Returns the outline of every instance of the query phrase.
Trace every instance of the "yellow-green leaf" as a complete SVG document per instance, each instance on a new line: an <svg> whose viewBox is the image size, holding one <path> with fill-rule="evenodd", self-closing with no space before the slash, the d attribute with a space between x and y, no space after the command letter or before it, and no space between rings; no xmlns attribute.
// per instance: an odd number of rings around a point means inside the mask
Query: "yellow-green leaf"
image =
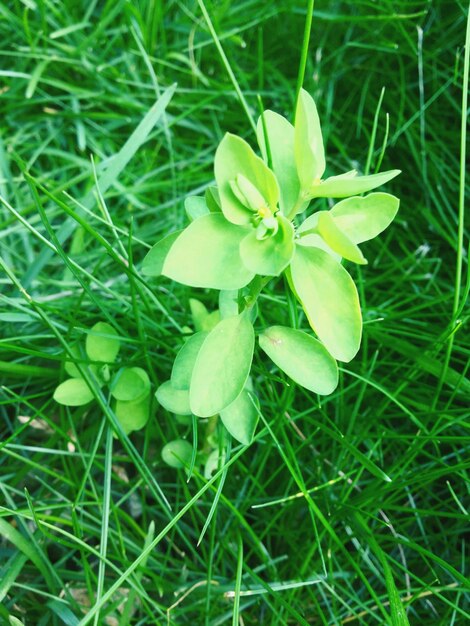
<svg viewBox="0 0 470 626"><path fill-rule="evenodd" d="M357 244L371 239L375 237L388 227L395 217L398 211L399 205L399 199L392 195L386 193L376 192L363 197L358 196L345 199L336 204L331 210L331 214L336 224L351 240Z"/></svg>
<svg viewBox="0 0 470 626"><path fill-rule="evenodd" d="M332 217L329 211L322 211L318 213L318 231L319 233L331 249L342 257L353 262L360 264L368 264L366 260L358 246L352 241L348 237L338 226Z"/></svg>
<svg viewBox="0 0 470 626"><path fill-rule="evenodd" d="M194 287L221 289L238 289L247 285L255 275L243 265L239 252L240 243L249 231L245 228L231 224L221 213L212 213L200 217L190 224L176 240L169 251L164 263L162 273L166 276L181 283Z"/></svg>
<svg viewBox="0 0 470 626"><path fill-rule="evenodd" d="M56 388L53 396L54 400L60 404L67 406L81 406L87 404L94 399L94 395L92 391L84 380L80 378L72 378L63 382Z"/></svg>
<svg viewBox="0 0 470 626"><path fill-rule="evenodd" d="M294 229L289 220L279 213L276 218L278 225L278 230L276 234L260 240L257 237L256 231L252 230L243 240L240 245L240 255L245 266L250 270L256 274L264 276L277 276L285 269L290 262L294 251Z"/></svg>
<svg viewBox="0 0 470 626"><path fill-rule="evenodd" d="M305 191L309 189L316 180L320 180L325 170L325 156L320 122L316 106L312 97L302 88L299 94L296 111L294 141L295 159L298 176L302 190Z"/></svg>
<svg viewBox="0 0 470 626"><path fill-rule="evenodd" d="M265 161L268 162L268 144L272 168L280 187L280 208L284 215L289 215L298 200L300 189L300 185L297 173L294 150L294 128L290 122L282 116L268 109L260 116L257 126L257 136L259 145Z"/></svg>
<svg viewBox="0 0 470 626"><path fill-rule="evenodd" d="M219 413L233 402L239 395L244 387L249 375L253 355L254 343L254 329L247 315L242 314L224 319L211 331L205 340L198 354L192 376L190 388L190 406L193 413L201 417L208 417Z"/></svg>
<svg viewBox="0 0 470 626"><path fill-rule="evenodd" d="M112 363L116 360L120 347L120 341L114 328L105 322L97 322L91 329L86 338L86 351L88 356L91 361L99 362Z"/></svg>
<svg viewBox="0 0 470 626"><path fill-rule="evenodd" d="M302 304L311 325L332 356L341 361L349 362L356 354L360 346L362 331L362 319L359 300L356 287L351 277L345 269L327 253L318 248L297 246L291 265L292 279L297 294Z"/></svg>

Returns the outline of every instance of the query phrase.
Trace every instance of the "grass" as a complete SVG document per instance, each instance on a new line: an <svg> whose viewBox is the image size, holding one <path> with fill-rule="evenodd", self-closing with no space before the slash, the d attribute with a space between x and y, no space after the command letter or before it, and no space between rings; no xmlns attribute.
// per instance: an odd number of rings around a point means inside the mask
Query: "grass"
<svg viewBox="0 0 470 626"><path fill-rule="evenodd" d="M339 390L322 400L282 379L258 353L255 362L255 385L261 401L262 420L252 447L233 446L229 461L209 482L195 471L191 480L161 463L160 450L170 438L193 435L156 405L145 432L112 438L113 414L101 393L93 406L71 410L58 407L51 395L64 376L63 363L69 346L99 319L112 323L123 339L123 364L146 367L154 385L167 378L188 317L188 298L198 297L214 308L214 294L189 290L164 279L144 282L138 268L147 249L162 235L184 224L183 198L211 183L214 148L226 130L243 134L254 144L249 117L256 117L258 93L265 106L292 115L308 3L281 0L274 4L252 0L88 3L21 0L0 5L0 197L0 409L1 419L0 494L0 622L15 616L27 625L224 624L375 624L464 625L469 619L465 532L468 528L468 314L464 306L468 294L467 239L463 229L465 114L462 110L467 5L436 0L330 1L316 2L304 84L317 100L325 131L331 172L377 166L386 145L382 168L399 167L404 173L386 187L402 199L398 221L378 240L366 245L367 268L350 268L359 284L365 322L363 347L357 359L343 368ZM293 311L279 283L261 297L259 325L286 320ZM148 125L140 126L153 107L176 82L177 87L167 105ZM217 493L217 506L200 546L198 541Z"/></svg>

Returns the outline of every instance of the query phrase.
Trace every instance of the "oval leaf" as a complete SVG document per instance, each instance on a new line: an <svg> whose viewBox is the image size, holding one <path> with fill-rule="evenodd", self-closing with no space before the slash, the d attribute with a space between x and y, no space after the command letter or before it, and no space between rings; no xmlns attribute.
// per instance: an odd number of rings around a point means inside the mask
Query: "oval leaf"
<svg viewBox="0 0 470 626"><path fill-rule="evenodd" d="M190 465L193 453L193 448L191 444L185 440L179 439L170 442L163 447L161 454L164 462L171 467L176 468L180 468L189 467Z"/></svg>
<svg viewBox="0 0 470 626"><path fill-rule="evenodd" d="M356 287L349 273L327 253L317 248L297 246L291 266L293 284L311 325L330 353L338 360L349 362L356 354L360 346L362 330L362 320L359 300Z"/></svg>
<svg viewBox="0 0 470 626"><path fill-rule="evenodd" d="M336 224L329 211L321 211L318 215L318 231L327 244L331 249L342 257L353 262L360 264L368 264L366 260L358 246L352 241L346 235Z"/></svg>
<svg viewBox="0 0 470 626"><path fill-rule="evenodd" d="M257 138L264 159L267 163L270 155L272 168L280 187L280 208L284 215L289 215L298 200L300 187L295 160L294 147L294 128L290 122L282 116L268 109L260 116L257 126Z"/></svg>
<svg viewBox="0 0 470 626"><path fill-rule="evenodd" d="M143 398L133 402L118 401L116 402L115 413L117 418L126 434L142 429L146 425L149 418L150 396L148 392Z"/></svg>
<svg viewBox="0 0 470 626"><path fill-rule="evenodd" d="M336 362L322 343L302 331L280 326L274 326L267 329L259 338L260 347L280 369L284 371L294 382L309 390L322 395L328 395L334 391L338 383L338 368Z"/></svg>
<svg viewBox="0 0 470 626"><path fill-rule="evenodd" d="M168 253L170 249L183 230L178 230L166 236L154 245L144 258L142 268L142 273L147 276L156 277L162 275L163 266Z"/></svg>
<svg viewBox="0 0 470 626"><path fill-rule="evenodd" d="M120 341L114 328L104 322L99 322L92 327L86 338L86 351L89 358L92 361L98 362L113 363L117 357L120 347Z"/></svg>
<svg viewBox="0 0 470 626"><path fill-rule="evenodd" d="M197 357L203 343L208 335L208 332L197 332L186 340L185 344L181 348L176 357L173 366L171 376L171 382L174 389L181 390L189 390L192 374Z"/></svg>
<svg viewBox="0 0 470 626"><path fill-rule="evenodd" d="M245 445L249 445L252 441L259 418L259 414L255 397L244 389L237 399L220 412L220 417L224 425L228 431L236 440Z"/></svg>
<svg viewBox="0 0 470 626"><path fill-rule="evenodd" d="M202 216L211 213L207 205L205 197L197 196L189 196L185 199L184 206L188 218L192 221Z"/></svg>
<svg viewBox="0 0 470 626"><path fill-rule="evenodd" d="M157 390L155 396L159 403L167 410L178 415L190 415L192 413L189 402L189 391L176 389L173 386L171 380L170 380L163 383Z"/></svg>
<svg viewBox="0 0 470 626"><path fill-rule="evenodd" d="M190 388L190 404L193 414L202 417L208 417L219 413L233 402L239 395L243 389L248 378L252 361L254 345L254 330L252 324L245 314L224 319L212 330L205 340L199 352L193 371Z"/></svg>
<svg viewBox="0 0 470 626"><path fill-rule="evenodd" d="M143 369L136 367L123 369L115 378L115 382L111 390L111 393L115 399L127 402L135 402L148 394L150 389L150 381L147 374Z"/></svg>
<svg viewBox="0 0 470 626"><path fill-rule="evenodd" d="M279 187L275 176L262 159L258 157L246 141L235 135L227 133L222 140L217 149L215 157L215 176L218 188L222 211L229 221L239 225L245 225L251 223L252 213L240 201L233 192L232 185L240 174L247 179L257 190L266 201L269 208L274 214L279 198Z"/></svg>
<svg viewBox="0 0 470 626"><path fill-rule="evenodd" d="M343 198L366 192L378 187L388 182L402 172L399 170L392 170L367 176L357 176L357 172L353 171L345 174L330 177L323 181L320 181L312 186L309 191L309 196L312 198L320 197Z"/></svg>
<svg viewBox="0 0 470 626"><path fill-rule="evenodd" d="M87 404L94 399L94 395L92 391L84 380L79 378L73 378L65 381L56 388L53 396L54 400L60 404L67 406L81 406Z"/></svg>
<svg viewBox="0 0 470 626"><path fill-rule="evenodd" d="M395 217L398 211L399 205L399 199L392 195L378 192L370 194L365 197L353 197L343 200L335 205L330 212L333 217L336 224L351 240L357 244L374 238L388 227Z"/></svg>
<svg viewBox="0 0 470 626"><path fill-rule="evenodd" d="M243 265L239 250L240 244L247 233L246 229L236 226L226 220L222 214L213 213L201 217L190 224L177 239L171 248L164 262L162 273L166 276L181 283L194 287L221 289L238 289L243 287L251 281L254 274Z"/></svg>
<svg viewBox="0 0 470 626"><path fill-rule="evenodd" d="M264 276L277 276L288 266L292 258L294 251L294 228L288 219L279 213L276 218L278 222L278 230L276 234L258 241L255 229L245 237L240 245L240 254L245 266L256 274Z"/></svg>
<svg viewBox="0 0 470 626"><path fill-rule="evenodd" d="M320 122L316 106L312 97L304 89L300 89L296 110L294 144L296 167L302 190L309 190L315 180L320 180L325 170L325 156Z"/></svg>

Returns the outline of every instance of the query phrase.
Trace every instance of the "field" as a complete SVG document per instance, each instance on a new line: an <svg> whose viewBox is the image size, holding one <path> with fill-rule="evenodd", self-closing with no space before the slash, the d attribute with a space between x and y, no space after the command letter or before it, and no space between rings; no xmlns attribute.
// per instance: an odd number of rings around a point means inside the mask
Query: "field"
<svg viewBox="0 0 470 626"><path fill-rule="evenodd" d="M462 0L316 1L310 33L309 2L246 0L137 0L133 1L9 0L0 9L0 623L29 626L142 625L369 625L464 626L470 618L468 587L469 420L468 237L464 227L468 69L468 8ZM187 224L183 201L214 183L214 152L226 131L238 134L256 147L251 121L263 105L292 119L302 53L307 51L304 87L315 99L322 122L329 172L403 170L385 189L401 200L398 217L380 237L362 246L369 265L346 264L359 288L365 332L358 357L341 367L337 391L322 398L291 382L256 349L252 375L262 415L252 445L233 442L224 462L209 480L197 465L191 476L162 462L161 450L168 441L181 437L193 442L193 421L178 420L155 401L154 392L170 375L173 360L191 323L189 300L196 297L210 310L217 308L217 293L142 274L144 255L158 239ZM97 322L108 322L120 336L120 365L145 368L152 384L150 418L144 429L128 435L118 429L110 396L97 390L95 402L76 407L60 406L53 398L71 350ZM308 328L281 280L273 280L260 296L258 327L295 321Z"/></svg>

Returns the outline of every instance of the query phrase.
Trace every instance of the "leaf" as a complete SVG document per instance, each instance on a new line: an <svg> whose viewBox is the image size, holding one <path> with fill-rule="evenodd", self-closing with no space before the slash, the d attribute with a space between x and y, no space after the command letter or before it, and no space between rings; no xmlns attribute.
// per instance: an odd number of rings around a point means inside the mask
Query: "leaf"
<svg viewBox="0 0 470 626"><path fill-rule="evenodd" d="M221 290L219 293L219 297L218 302L220 314L222 319L234 316L238 314L239 310L239 304L238 299L239 297L238 290Z"/></svg>
<svg viewBox="0 0 470 626"><path fill-rule="evenodd" d="M318 231L330 248L339 255L346 259L359 264L367 264L367 261L359 248L354 242L350 240L336 224L329 211L322 211L318 213Z"/></svg>
<svg viewBox="0 0 470 626"><path fill-rule="evenodd" d="M206 189L205 194L205 198L206 204L210 212L221 212L220 201L219 193L216 186L211 186Z"/></svg>
<svg viewBox="0 0 470 626"><path fill-rule="evenodd" d="M190 298L189 302L193 321L196 331L210 331L220 320L220 313L216 310L209 313L207 309L203 303L196 299Z"/></svg>
<svg viewBox="0 0 470 626"><path fill-rule="evenodd" d="M206 215L210 213L210 211L207 205L205 198L200 196L189 196L185 199L184 206L188 218L192 221L203 215Z"/></svg>
<svg viewBox="0 0 470 626"><path fill-rule="evenodd" d="M342 256L333 250L319 233L319 225L318 223L320 212L316 212L309 216L299 227L297 231L298 236L296 242L298 245L310 247L316 247L322 249L340 263Z"/></svg>
<svg viewBox="0 0 470 626"><path fill-rule="evenodd" d="M134 431L142 429L147 423L149 418L150 398L149 391L142 397L135 401L125 401L117 400L115 408L115 414L125 433L128 434Z"/></svg>
<svg viewBox="0 0 470 626"><path fill-rule="evenodd" d="M252 441L259 418L259 414L256 399L248 390L244 389L235 401L230 404L230 405L220 412L220 417L225 427L228 431L236 440L245 445L249 445Z"/></svg>
<svg viewBox="0 0 470 626"><path fill-rule="evenodd" d="M257 235L255 230L249 233L243 240L240 245L240 255L245 266L250 270L256 274L266 276L277 276L288 266L292 258L294 251L294 228L288 219L279 213L276 218L278 223L278 230L276 234L261 240L257 239Z"/></svg>
<svg viewBox="0 0 470 626"><path fill-rule="evenodd" d="M343 200L335 205L330 212L333 217L336 224L351 240L357 244L374 238L389 226L397 214L399 206L399 199L390 194L377 192L364 197L357 196Z"/></svg>
<svg viewBox="0 0 470 626"><path fill-rule="evenodd" d="M74 359L73 361L69 358L65 361L64 368L67 374L73 378L81 378L82 376L76 364L76 361L83 361L83 360L78 343L73 345L69 346L69 350L71 354Z"/></svg>
<svg viewBox="0 0 470 626"><path fill-rule="evenodd" d="M129 368L124 368L115 378L114 384L111 389L111 393L116 400L128 402L135 402L148 394L150 389L150 381L146 372L142 368L134 367Z"/></svg>
<svg viewBox="0 0 470 626"><path fill-rule="evenodd" d="M191 415L192 413L189 402L189 391L176 389L172 385L171 380L169 380L160 385L156 392L155 396L159 403L168 411L178 415Z"/></svg>
<svg viewBox="0 0 470 626"><path fill-rule="evenodd" d="M171 248L166 258L162 273L166 276L181 283L194 287L221 289L238 289L248 284L253 279L253 274L243 265L239 250L240 244L247 233L247 229L236 226L226 220L222 214L212 213L196 220L189 225L177 239Z"/></svg>
<svg viewBox="0 0 470 626"><path fill-rule="evenodd" d="M194 298L190 298L189 302L193 324L195 328L198 332L203 330L206 322L206 318L210 315L205 305L200 301Z"/></svg>
<svg viewBox="0 0 470 626"><path fill-rule="evenodd" d="M55 401L62 405L69 406L82 406L88 403L94 399L94 395L92 391L84 380L80 378L71 378L60 384L55 390L53 397Z"/></svg>
<svg viewBox="0 0 470 626"><path fill-rule="evenodd" d="M224 319L212 330L203 343L195 363L190 388L190 404L192 412L199 417L208 417L219 413L233 402L242 391L249 375L253 355L254 343L254 331L252 323L245 314Z"/></svg>
<svg viewBox="0 0 470 626"><path fill-rule="evenodd" d="M171 441L164 446L161 453L162 458L165 463L171 467L176 468L180 468L189 467L190 465L193 453L193 447L188 441L181 439Z"/></svg>
<svg viewBox="0 0 470 626"><path fill-rule="evenodd" d="M360 346L362 330L362 320L359 300L356 287L351 277L346 270L329 255L320 249L297 246L291 265L293 284L311 325L332 356L341 361L349 362L356 354Z"/></svg>
<svg viewBox="0 0 470 626"><path fill-rule="evenodd" d="M104 322L97 322L91 329L86 338L86 351L88 356L91 361L98 362L112 363L116 360L120 347L120 341L114 328Z"/></svg>
<svg viewBox="0 0 470 626"><path fill-rule="evenodd" d="M280 208L284 215L289 215L298 200L300 189L300 185L297 173L294 150L294 128L286 118L268 109L260 117L257 124L257 138L264 160L268 163L268 155L267 144L268 142L272 168L280 187ZM265 137L265 131L267 135L267 143Z"/></svg>
<svg viewBox="0 0 470 626"><path fill-rule="evenodd" d="M324 345L303 331L281 326L272 326L264 331L259 337L259 344L262 349L280 369L284 371L294 382L309 390L322 395L328 395L336 389L338 382L338 368L336 362Z"/></svg>
<svg viewBox="0 0 470 626"><path fill-rule="evenodd" d="M310 198L322 197L341 198L351 196L369 191L386 183L401 173L401 170L392 170L367 176L357 176L357 171L349 172L345 174L330 177L311 186L308 192Z"/></svg>
<svg viewBox="0 0 470 626"><path fill-rule="evenodd" d="M175 359L172 370L171 379L171 383L174 389L181 390L189 390L190 386L191 378L194 367L198 354L203 343L208 335L208 332L200 331L188 338L178 353Z"/></svg>
<svg viewBox="0 0 470 626"><path fill-rule="evenodd" d="M298 176L302 190L306 191L310 189L315 180L320 180L325 170L325 157L321 127L316 105L312 97L302 88L299 94L296 110L295 122L294 143L295 159Z"/></svg>
<svg viewBox="0 0 470 626"><path fill-rule="evenodd" d="M161 275L162 273L164 263L169 251L176 240L183 232L183 230L178 230L166 236L155 244L150 250L144 258L142 268L142 273L147 276L157 277Z"/></svg>
<svg viewBox="0 0 470 626"><path fill-rule="evenodd" d="M261 158L257 156L246 141L235 135L227 133L222 140L217 149L215 157L215 176L217 183L222 211L227 219L234 224L245 225L251 223L252 213L240 201L235 195L232 189L232 184L240 174L247 179L257 190L266 201L269 209L274 213L279 199L279 187L275 176Z"/></svg>

